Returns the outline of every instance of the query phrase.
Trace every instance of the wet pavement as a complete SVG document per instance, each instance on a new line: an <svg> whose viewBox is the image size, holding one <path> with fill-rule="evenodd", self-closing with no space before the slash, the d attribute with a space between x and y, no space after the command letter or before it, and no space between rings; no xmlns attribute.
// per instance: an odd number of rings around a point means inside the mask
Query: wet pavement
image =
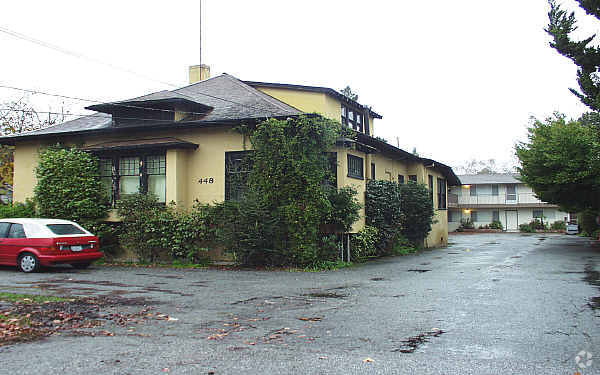
<svg viewBox="0 0 600 375"><path fill-rule="evenodd" d="M97 267L82 271L61 267L31 275L21 274L8 267L0 268L0 291L65 296L105 296L124 301L122 310L146 305L170 318L166 320L150 320L134 327L105 325L115 336L84 337L66 334L31 343L0 347L1 372L15 374L266 374L276 373L321 374L573 374L577 371L575 356L582 350L591 352L598 360L582 372L586 374L600 373L600 248L586 239L563 235L500 234L450 235L451 246L410 256L381 259L362 266L331 272L312 273Z"/></svg>

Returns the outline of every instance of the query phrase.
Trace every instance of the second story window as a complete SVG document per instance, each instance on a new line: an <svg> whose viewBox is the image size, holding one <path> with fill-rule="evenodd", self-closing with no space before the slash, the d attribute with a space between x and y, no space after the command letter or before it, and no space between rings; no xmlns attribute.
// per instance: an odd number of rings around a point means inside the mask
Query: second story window
<svg viewBox="0 0 600 375"><path fill-rule="evenodd" d="M496 196L500 195L498 193L498 186L499 185L496 184L492 185L492 196Z"/></svg>
<svg viewBox="0 0 600 375"><path fill-rule="evenodd" d="M470 196L477 196L477 186L475 185L471 185L470 188Z"/></svg>
<svg viewBox="0 0 600 375"><path fill-rule="evenodd" d="M404 175L400 175L399 173L398 178L398 183L400 184L404 184L405 182Z"/></svg>
<svg viewBox="0 0 600 375"><path fill-rule="evenodd" d="M341 110L342 116L341 114L341 119L342 125L349 127L356 131L368 134L368 131L365 131L365 119L361 111L342 104Z"/></svg>

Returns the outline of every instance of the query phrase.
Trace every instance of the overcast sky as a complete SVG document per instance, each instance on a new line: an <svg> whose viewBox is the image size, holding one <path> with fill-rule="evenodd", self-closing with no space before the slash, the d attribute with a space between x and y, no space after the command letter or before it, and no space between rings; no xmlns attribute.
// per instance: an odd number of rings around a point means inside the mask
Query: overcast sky
<svg viewBox="0 0 600 375"><path fill-rule="evenodd" d="M383 137L409 151L415 147L420 154L453 166L461 165L468 159L495 159L500 163L512 161L514 142L525 139L530 116L545 118L556 110L576 117L586 109L567 89L576 86L576 66L548 46L549 38L543 30L547 23L547 0L377 1L249 1L203 0L203 62L211 65L212 76L225 72L241 79L324 86L339 90L348 84L359 96L359 102L370 105L385 118L376 122L376 135ZM0 33L0 84L9 85L98 100L124 99L171 87L159 82L187 85L187 68L199 61L199 0L148 1L22 1L17 2L3 2L0 14L0 26L110 64L131 70L149 78L132 75L88 60L67 55ZM574 0L562 0L576 12L586 33L598 32L597 25L578 10ZM36 94L32 99L39 110L60 109L61 102ZM90 103L65 100L64 105L74 113L85 113L82 108ZM19 95L9 90L0 90L1 103L13 99Z"/></svg>

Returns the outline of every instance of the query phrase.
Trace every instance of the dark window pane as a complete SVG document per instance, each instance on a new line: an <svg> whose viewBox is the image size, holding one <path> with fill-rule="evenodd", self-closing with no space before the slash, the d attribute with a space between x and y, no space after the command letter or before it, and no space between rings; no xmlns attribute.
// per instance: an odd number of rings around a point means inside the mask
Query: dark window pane
<svg viewBox="0 0 600 375"><path fill-rule="evenodd" d="M18 224L12 224L9 231L8 238L26 238L25 233L23 226L24 225Z"/></svg>
<svg viewBox="0 0 600 375"><path fill-rule="evenodd" d="M473 223L477 221L478 221L478 216L476 211L472 211L471 214L471 220Z"/></svg>
<svg viewBox="0 0 600 375"><path fill-rule="evenodd" d="M493 211L492 214L493 214L492 217L493 217L492 221L500 221L499 216L499 211Z"/></svg>
<svg viewBox="0 0 600 375"><path fill-rule="evenodd" d="M470 196L477 196L477 189L476 185L471 185L470 188Z"/></svg>
<svg viewBox="0 0 600 375"><path fill-rule="evenodd" d="M374 163L371 163L371 179L375 180L376 178L376 168Z"/></svg>
<svg viewBox="0 0 600 375"><path fill-rule="evenodd" d="M362 179L364 178L364 167L363 158L348 154L348 176L350 177Z"/></svg>
<svg viewBox="0 0 600 375"><path fill-rule="evenodd" d="M543 210L533 210L533 217L536 218L542 218L543 216Z"/></svg>
<svg viewBox="0 0 600 375"><path fill-rule="evenodd" d="M398 175L398 183L400 184L404 184L405 181L404 176L405 175Z"/></svg>
<svg viewBox="0 0 600 375"><path fill-rule="evenodd" d="M417 175L409 175L409 182L413 182L416 183L417 181Z"/></svg>
<svg viewBox="0 0 600 375"><path fill-rule="evenodd" d="M247 179L251 169L252 165L251 151L241 151L237 152L225 152L225 200L240 200L247 190Z"/></svg>
<svg viewBox="0 0 600 375"><path fill-rule="evenodd" d="M0 238L7 238L8 232L11 225L11 223L0 223Z"/></svg>
<svg viewBox="0 0 600 375"><path fill-rule="evenodd" d="M71 224L48 224L47 226L54 234L61 235L86 234L84 231Z"/></svg>
<svg viewBox="0 0 600 375"><path fill-rule="evenodd" d="M492 185L492 195L494 196L498 196L498 185Z"/></svg>
<svg viewBox="0 0 600 375"><path fill-rule="evenodd" d="M446 181L447 180L438 178L437 181L438 189L437 193L438 201L438 209L446 209L447 207Z"/></svg>

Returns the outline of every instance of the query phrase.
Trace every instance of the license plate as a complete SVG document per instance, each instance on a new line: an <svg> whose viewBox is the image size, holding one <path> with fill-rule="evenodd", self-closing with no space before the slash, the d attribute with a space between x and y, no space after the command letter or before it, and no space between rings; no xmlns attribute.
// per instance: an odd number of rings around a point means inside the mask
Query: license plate
<svg viewBox="0 0 600 375"><path fill-rule="evenodd" d="M84 248L80 245L72 245L71 247L71 251L82 251L83 249Z"/></svg>

